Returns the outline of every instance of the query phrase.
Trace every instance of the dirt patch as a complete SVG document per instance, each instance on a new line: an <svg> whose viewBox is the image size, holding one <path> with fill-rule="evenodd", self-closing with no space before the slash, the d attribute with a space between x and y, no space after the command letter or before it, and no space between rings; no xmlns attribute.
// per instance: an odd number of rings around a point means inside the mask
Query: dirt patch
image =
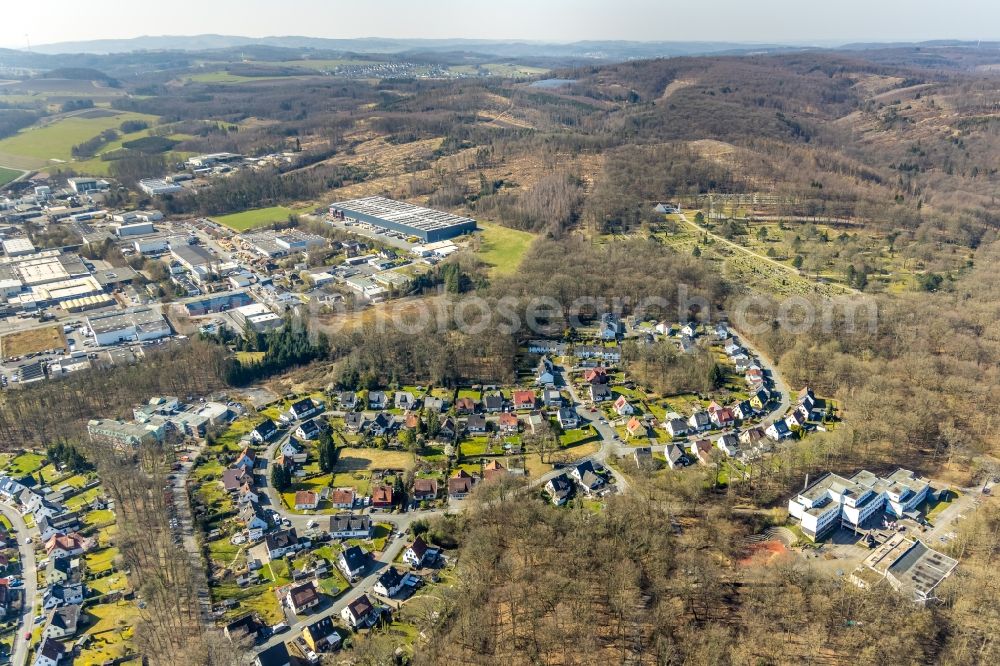
<svg viewBox="0 0 1000 666"><path fill-rule="evenodd" d="M780 541L766 541L748 546L746 556L738 561L739 566L769 566L774 564L778 561L791 555L791 551Z"/></svg>
<svg viewBox="0 0 1000 666"><path fill-rule="evenodd" d="M61 326L54 325L47 327L11 333L0 338L0 357L9 358L54 349L66 349L67 345Z"/></svg>

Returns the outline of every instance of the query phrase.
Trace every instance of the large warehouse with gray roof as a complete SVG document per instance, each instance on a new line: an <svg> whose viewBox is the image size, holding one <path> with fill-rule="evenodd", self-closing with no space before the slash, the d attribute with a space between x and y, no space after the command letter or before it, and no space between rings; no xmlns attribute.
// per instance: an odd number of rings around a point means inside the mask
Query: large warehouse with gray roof
<svg viewBox="0 0 1000 666"><path fill-rule="evenodd" d="M330 214L339 219L351 222L362 222L373 226L414 236L425 242L433 242L447 239L476 230L476 222L472 219L378 196L374 196L330 204Z"/></svg>

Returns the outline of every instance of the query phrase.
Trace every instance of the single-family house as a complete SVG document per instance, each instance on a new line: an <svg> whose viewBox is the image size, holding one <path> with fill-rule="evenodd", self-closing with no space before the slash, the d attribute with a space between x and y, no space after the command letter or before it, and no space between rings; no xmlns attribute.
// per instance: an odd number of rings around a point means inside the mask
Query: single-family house
<svg viewBox="0 0 1000 666"><path fill-rule="evenodd" d="M342 410L346 411L350 411L354 410L357 404L357 394L353 391L341 391L338 396L338 401Z"/></svg>
<svg viewBox="0 0 1000 666"><path fill-rule="evenodd" d="M413 394L407 391L396 391L394 397L394 402L396 409L407 410L414 408L415 400Z"/></svg>
<svg viewBox="0 0 1000 666"><path fill-rule="evenodd" d="M601 366L590 368L585 370L583 375L586 382L590 384L600 383L604 384L608 383L609 377L608 378L607 368Z"/></svg>
<svg viewBox="0 0 1000 666"><path fill-rule="evenodd" d="M469 397L463 396L455 400L455 414L473 414L476 410L476 401Z"/></svg>
<svg viewBox="0 0 1000 666"><path fill-rule="evenodd" d="M368 554L358 546L354 545L342 550L338 559L338 565L342 572L347 576L349 580L353 580L362 574L368 566L369 560Z"/></svg>
<svg viewBox="0 0 1000 666"><path fill-rule="evenodd" d="M574 485L565 474L559 474L548 481L545 486L545 490L549 495L553 504L560 506L566 503L572 493Z"/></svg>
<svg viewBox="0 0 1000 666"><path fill-rule="evenodd" d="M369 410L378 410L383 409L386 405L386 394L382 391L369 391L367 398L367 406Z"/></svg>
<svg viewBox="0 0 1000 666"><path fill-rule="evenodd" d="M440 549L426 543L419 535L413 542L404 549L403 558L404 562L415 568L421 568L433 565L437 560L440 554Z"/></svg>
<svg viewBox="0 0 1000 666"><path fill-rule="evenodd" d="M391 565L384 573L380 575L373 587L375 593L384 597L394 597L407 586L407 580L410 574L401 572Z"/></svg>
<svg viewBox="0 0 1000 666"><path fill-rule="evenodd" d="M654 467L654 461L651 447L647 446L642 446L634 448L633 452L633 458L637 467L641 469L648 469Z"/></svg>
<svg viewBox="0 0 1000 666"><path fill-rule="evenodd" d="M356 492L354 488L350 487L339 487L332 490L329 497L332 507L339 509L353 509L356 501Z"/></svg>
<svg viewBox="0 0 1000 666"><path fill-rule="evenodd" d="M296 491L294 499L294 508L299 511L308 510L315 510L319 504L319 497L317 493L312 491Z"/></svg>
<svg viewBox="0 0 1000 666"><path fill-rule="evenodd" d="M576 428L579 423L579 417L575 410L568 407L560 407L557 414L557 419L560 425L564 430Z"/></svg>
<svg viewBox="0 0 1000 666"><path fill-rule="evenodd" d="M297 420L301 420L309 418L316 415L322 410L321 406L315 402L310 398L304 398L292 404L289 410L292 417Z"/></svg>
<svg viewBox="0 0 1000 666"><path fill-rule="evenodd" d="M631 415L635 413L635 409L624 395L620 395L614 404L614 409L619 416Z"/></svg>
<svg viewBox="0 0 1000 666"><path fill-rule="evenodd" d="M682 418L675 418L668 421L666 427L667 432L673 437L680 437L686 435L689 430L688 421Z"/></svg>
<svg viewBox="0 0 1000 666"><path fill-rule="evenodd" d="M605 482L604 478L597 474L592 462L588 460L576 465L570 473L571 477L577 481L584 489L588 494L594 492L604 486Z"/></svg>
<svg viewBox="0 0 1000 666"><path fill-rule="evenodd" d="M428 395L423 399L423 407L425 412L438 414L444 410L446 405L444 399Z"/></svg>
<svg viewBox="0 0 1000 666"><path fill-rule="evenodd" d="M283 642L278 642L257 654L254 660L254 666L290 666L290 658L286 644Z"/></svg>
<svg viewBox="0 0 1000 666"><path fill-rule="evenodd" d="M784 420L777 420L766 428L765 433L769 438L775 441L780 441L791 436L791 432Z"/></svg>
<svg viewBox="0 0 1000 666"><path fill-rule="evenodd" d="M690 431L695 432L700 432L711 429L712 425L711 419L709 415L706 411L697 411L689 418L688 423Z"/></svg>
<svg viewBox="0 0 1000 666"><path fill-rule="evenodd" d="M541 433L542 429L548 422L547 418L539 411L533 411L528 414L526 419L528 430L533 434Z"/></svg>
<svg viewBox="0 0 1000 666"><path fill-rule="evenodd" d="M764 409L767 404L770 400L770 395L766 388L760 388L751 395L749 402L754 409L759 411Z"/></svg>
<svg viewBox="0 0 1000 666"><path fill-rule="evenodd" d="M725 323L720 323L716 325L714 331L715 337L719 340L724 340L730 337L730 332L728 328Z"/></svg>
<svg viewBox="0 0 1000 666"><path fill-rule="evenodd" d="M366 421L364 414L360 412L350 412L344 415L344 420L345 428L350 432L360 432L364 428Z"/></svg>
<svg viewBox="0 0 1000 666"><path fill-rule="evenodd" d="M626 432L629 438L644 437L647 435L647 431L646 424L639 419L633 416L629 420L626 425Z"/></svg>
<svg viewBox="0 0 1000 666"><path fill-rule="evenodd" d="M318 419L308 419L300 424L295 432L295 436L302 440L314 440L318 439L323 429L321 423Z"/></svg>
<svg viewBox="0 0 1000 666"><path fill-rule="evenodd" d="M291 586L288 591L285 598L286 604L296 615L303 614L318 605L321 601L321 597L316 587L315 581L306 581L306 582Z"/></svg>
<svg viewBox="0 0 1000 666"><path fill-rule="evenodd" d="M561 393L558 389L551 387L543 389L542 394L542 402L547 407L557 407L563 405L563 397Z"/></svg>
<svg viewBox="0 0 1000 666"><path fill-rule="evenodd" d="M384 509L392 507L394 503L394 496L393 487L385 484L377 485L372 488L372 498L371 503L374 508Z"/></svg>
<svg viewBox="0 0 1000 666"><path fill-rule="evenodd" d="M798 403L804 407L810 413L815 407L816 402L814 392L810 387L806 386L801 389L798 394Z"/></svg>
<svg viewBox="0 0 1000 666"><path fill-rule="evenodd" d="M224 625L223 630L223 635L233 643L237 643L249 637L255 638L259 633L262 628L262 624L256 613L246 613Z"/></svg>
<svg viewBox="0 0 1000 666"><path fill-rule="evenodd" d="M454 419L447 417L439 423L437 439L453 440L457 433L457 425Z"/></svg>
<svg viewBox="0 0 1000 666"><path fill-rule="evenodd" d="M302 638L311 651L318 652L336 648L341 642L341 637L337 630L332 617L324 617L306 626L302 631Z"/></svg>
<svg viewBox="0 0 1000 666"><path fill-rule="evenodd" d="M281 447L279 452L296 464L304 464L308 458L308 450L294 437L290 437Z"/></svg>
<svg viewBox="0 0 1000 666"><path fill-rule="evenodd" d="M713 449L712 442L706 439L702 439L694 442L692 446L692 452L701 464L708 465L711 461L711 453Z"/></svg>
<svg viewBox="0 0 1000 666"><path fill-rule="evenodd" d="M59 608L55 608L49 611L47 617L45 626L42 632L42 637L46 639L63 639L72 637L76 634L81 615L81 606L74 604L70 604Z"/></svg>
<svg viewBox="0 0 1000 666"><path fill-rule="evenodd" d="M249 503L257 503L261 500L255 488L250 480L249 480L242 485L237 494L236 501L237 505L241 505Z"/></svg>
<svg viewBox="0 0 1000 666"><path fill-rule="evenodd" d="M718 409L712 410L709 413L712 421L714 425L720 428L724 428L731 427L735 422L735 415L730 407L719 407Z"/></svg>
<svg viewBox="0 0 1000 666"><path fill-rule="evenodd" d="M530 390L521 390L513 392L513 403L515 409L532 409L535 407L536 397L535 392Z"/></svg>
<svg viewBox="0 0 1000 666"><path fill-rule="evenodd" d="M595 403L604 402L611 399L611 391L607 384L601 383L594 384L591 384L589 388L591 401Z"/></svg>
<svg viewBox="0 0 1000 666"><path fill-rule="evenodd" d="M247 531L249 540L256 540L261 538L265 532L270 526L267 516L261 508L259 504L251 502L244 505L240 508L237 515L237 519Z"/></svg>
<svg viewBox="0 0 1000 666"><path fill-rule="evenodd" d="M759 427L755 426L739 434L739 439L740 443L747 447L751 448L757 446L765 437L764 431Z"/></svg>
<svg viewBox="0 0 1000 666"><path fill-rule="evenodd" d="M753 408L748 400L743 400L732 408L734 416L741 421L747 421L753 418L754 412Z"/></svg>
<svg viewBox="0 0 1000 666"><path fill-rule="evenodd" d="M687 464L688 460L680 446L671 442L665 446L664 454L667 464L670 469L674 469Z"/></svg>
<svg viewBox="0 0 1000 666"><path fill-rule="evenodd" d="M465 428L466 432L470 434L480 434L486 432L486 419L484 415L480 414L471 414L466 421Z"/></svg>
<svg viewBox="0 0 1000 666"><path fill-rule="evenodd" d="M46 588L43 594L43 609L48 610L59 607L72 604L82 604L85 593L83 583L69 584L60 584L56 583Z"/></svg>
<svg viewBox="0 0 1000 666"><path fill-rule="evenodd" d="M57 583L77 583L81 581L82 575L81 559L78 557L49 557L45 580L48 584Z"/></svg>
<svg viewBox="0 0 1000 666"><path fill-rule="evenodd" d="M341 612L341 616L345 623L353 629L357 630L363 628L373 626L378 619L381 613L372 603L365 593L348 604Z"/></svg>
<svg viewBox="0 0 1000 666"><path fill-rule="evenodd" d="M390 431L393 424L393 420L391 416L385 412L380 412L371 422L368 427L369 432L374 436L378 437Z"/></svg>
<svg viewBox="0 0 1000 666"><path fill-rule="evenodd" d="M431 478L416 478L413 482L413 486L411 496L415 501L431 501L437 498L438 492L438 484L437 479Z"/></svg>
<svg viewBox="0 0 1000 666"><path fill-rule="evenodd" d="M518 417L512 413L506 412L500 414L498 424L500 432L504 434L514 434L518 432L519 422Z"/></svg>
<svg viewBox="0 0 1000 666"><path fill-rule="evenodd" d="M251 440L258 444L262 444L268 442L278 434L278 428L272 419L266 419L255 427L250 434Z"/></svg>
<svg viewBox="0 0 1000 666"><path fill-rule="evenodd" d="M269 560L277 559L300 550L303 546L298 537L295 528L277 530L266 535L263 543Z"/></svg>
<svg viewBox="0 0 1000 666"><path fill-rule="evenodd" d="M253 481L253 475L244 467L225 469L221 476L220 481L224 489L228 493L238 493L243 486L249 481Z"/></svg>
<svg viewBox="0 0 1000 666"><path fill-rule="evenodd" d="M716 441L717 448L729 457L735 457L739 451L739 440L734 434L727 434L719 437Z"/></svg>
<svg viewBox="0 0 1000 666"><path fill-rule="evenodd" d="M488 394L483 396L483 403L484 411L488 413L498 413L502 411L504 406L504 401L502 395L498 394Z"/></svg>
<svg viewBox="0 0 1000 666"><path fill-rule="evenodd" d="M535 383L542 386L553 384L555 379L553 362L546 356L542 356L540 359L535 372Z"/></svg>
<svg viewBox="0 0 1000 666"><path fill-rule="evenodd" d="M234 463L233 469L242 469L251 474L256 464L257 457L256 453L253 449L246 447L241 452Z"/></svg>
<svg viewBox="0 0 1000 666"><path fill-rule="evenodd" d="M53 559L62 558L66 558L85 553L92 549L96 545L94 539L83 536L77 532L73 532L65 535L59 534L51 536L45 543L45 550L48 557Z"/></svg>
<svg viewBox="0 0 1000 666"><path fill-rule="evenodd" d="M448 479L448 490L449 498L458 500L466 498L472 490L477 479L463 470L461 468L456 474Z"/></svg>
<svg viewBox="0 0 1000 666"><path fill-rule="evenodd" d="M372 521L370 515L357 515L345 513L343 514L336 514L330 517L329 532L332 538L343 539L370 539L372 536Z"/></svg>
<svg viewBox="0 0 1000 666"><path fill-rule="evenodd" d="M44 638L36 649L34 662L32 662L33 666L56 666L68 656L64 646L60 641L53 638Z"/></svg>
<svg viewBox="0 0 1000 666"><path fill-rule="evenodd" d="M784 420L789 429L796 427L802 427L808 422L808 415L805 409L801 407L797 407L789 411Z"/></svg>

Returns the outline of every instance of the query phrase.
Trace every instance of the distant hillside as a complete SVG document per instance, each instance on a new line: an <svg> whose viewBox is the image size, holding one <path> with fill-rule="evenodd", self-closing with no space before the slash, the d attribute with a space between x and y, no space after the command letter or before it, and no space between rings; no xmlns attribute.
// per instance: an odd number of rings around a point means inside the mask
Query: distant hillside
<svg viewBox="0 0 1000 666"><path fill-rule="evenodd" d="M410 52L470 51L510 57L571 57L614 60L728 52L740 52L782 49L789 47L775 44L744 44L729 42L680 42L583 41L568 44L516 41L456 39L399 39L379 38L333 39L298 36L277 36L257 38L208 34L192 36L146 36L128 39L112 39L56 43L33 47L34 52L46 54L86 53L91 54L105 54L160 50L198 51L234 48L254 45L287 48L333 50L388 54Z"/></svg>

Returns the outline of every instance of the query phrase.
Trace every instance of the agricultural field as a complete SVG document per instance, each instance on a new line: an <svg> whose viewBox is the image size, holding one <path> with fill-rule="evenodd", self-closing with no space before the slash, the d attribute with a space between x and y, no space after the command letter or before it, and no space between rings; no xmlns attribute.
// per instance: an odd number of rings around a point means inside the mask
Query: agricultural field
<svg viewBox="0 0 1000 666"><path fill-rule="evenodd" d="M523 77L541 75L551 71L546 68L508 63L489 63L480 65L454 65L447 68L450 72L467 75L476 75L481 74L490 76L505 77Z"/></svg>
<svg viewBox="0 0 1000 666"><path fill-rule="evenodd" d="M301 213L306 211L293 209L283 206L277 206L266 208L249 210L231 214L213 217L212 220L237 232L241 232L279 222L286 221L290 215Z"/></svg>
<svg viewBox="0 0 1000 666"><path fill-rule="evenodd" d="M158 119L154 116L136 113L115 111L112 116L102 114L98 117L78 115L66 116L25 129L13 136L0 140L0 163L9 166L29 169L45 167L52 162L60 163L73 161L72 147L92 138L109 129L116 129L126 120L142 120L152 124Z"/></svg>
<svg viewBox="0 0 1000 666"><path fill-rule="evenodd" d="M0 167L0 187L1 187L13 181L22 175L23 171L4 167Z"/></svg>
<svg viewBox="0 0 1000 666"><path fill-rule="evenodd" d="M482 260L492 266L491 273L495 275L507 275L516 271L526 253L535 239L535 235L528 232L512 229L491 223L477 222L481 229L481 243L479 255Z"/></svg>
<svg viewBox="0 0 1000 666"><path fill-rule="evenodd" d="M59 324L46 327L14 332L0 337L0 357L9 358L52 349L65 349L67 345L65 336Z"/></svg>

